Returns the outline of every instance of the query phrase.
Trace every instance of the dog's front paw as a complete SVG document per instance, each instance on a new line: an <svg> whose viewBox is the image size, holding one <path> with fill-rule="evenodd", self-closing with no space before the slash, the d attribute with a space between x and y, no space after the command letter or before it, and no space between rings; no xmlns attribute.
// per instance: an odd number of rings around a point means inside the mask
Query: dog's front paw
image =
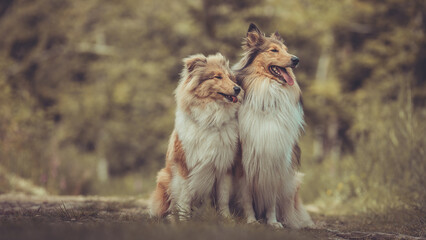
<svg viewBox="0 0 426 240"><path fill-rule="evenodd" d="M272 227L276 229L282 229L283 227L283 225L279 222L268 222L267 224Z"/></svg>
<svg viewBox="0 0 426 240"><path fill-rule="evenodd" d="M258 224L259 223L256 219L255 217L248 217L247 220L247 224Z"/></svg>
<svg viewBox="0 0 426 240"><path fill-rule="evenodd" d="M220 209L220 213L222 217L231 219L232 217L232 216L230 212L229 207L227 210L226 208L221 210Z"/></svg>
<svg viewBox="0 0 426 240"><path fill-rule="evenodd" d="M179 221L182 222L188 221L190 218L190 216L188 214L180 213L178 216Z"/></svg>

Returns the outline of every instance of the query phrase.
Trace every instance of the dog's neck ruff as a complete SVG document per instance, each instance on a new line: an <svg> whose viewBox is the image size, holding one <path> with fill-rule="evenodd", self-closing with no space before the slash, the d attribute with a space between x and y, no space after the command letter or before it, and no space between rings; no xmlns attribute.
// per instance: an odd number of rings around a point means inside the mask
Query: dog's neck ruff
<svg viewBox="0 0 426 240"><path fill-rule="evenodd" d="M302 119L302 126L303 124L303 111L300 105L300 98L299 91L291 86L281 84L275 80L267 77L261 76L255 76L253 77L246 77L243 81L242 85L246 92L246 93L243 105L247 105L248 104L252 110L265 112L272 111L276 113L276 114L285 113L289 111L299 110L297 115L301 115Z"/></svg>
<svg viewBox="0 0 426 240"><path fill-rule="evenodd" d="M232 121L236 121L237 112L239 105L235 104L229 106L222 106L227 103L221 103L211 102L204 105L196 106L192 106L186 111L177 111L176 116L177 118L179 114L179 116L186 119L186 121L190 121L194 124L200 129L215 128L220 128L228 123Z"/></svg>
<svg viewBox="0 0 426 240"><path fill-rule="evenodd" d="M247 172L256 171L264 171L265 168L272 170L277 167L282 168L280 172L287 171L291 164L291 154L293 146L297 141L303 128L304 123L303 116L303 110L301 104L295 101L299 96L294 96L295 92L273 80L266 77L251 77L249 76L243 79L243 87L246 92L245 98L239 111L240 135L241 137L245 164ZM257 173L253 172L249 174L257 175Z"/></svg>
<svg viewBox="0 0 426 240"><path fill-rule="evenodd" d="M187 166L190 171L217 171L218 175L224 174L232 165L237 147L238 137L237 105L233 106L222 106L218 103L213 102L203 106L191 107L190 112L179 109L176 111L175 128L182 143L185 153Z"/></svg>
<svg viewBox="0 0 426 240"><path fill-rule="evenodd" d="M257 123L256 129L271 128L275 128L276 133L281 133L277 137L282 138L286 146L292 148L299 137L304 125L303 112L301 104L295 100L299 98L293 94L294 93L274 80L265 77L263 78L258 77L251 79L248 76L244 81L243 85L245 88L246 93L245 98L239 112L240 121L248 121L243 123L244 126L251 125L252 120ZM240 125L240 131L253 131L255 128L241 129Z"/></svg>

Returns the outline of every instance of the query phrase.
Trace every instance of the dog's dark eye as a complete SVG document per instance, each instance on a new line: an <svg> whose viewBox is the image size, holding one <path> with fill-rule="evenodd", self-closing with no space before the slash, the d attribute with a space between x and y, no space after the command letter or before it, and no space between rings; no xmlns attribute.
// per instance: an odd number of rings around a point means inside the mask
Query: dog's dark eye
<svg viewBox="0 0 426 240"><path fill-rule="evenodd" d="M280 52L276 49L272 49L271 52Z"/></svg>
<svg viewBox="0 0 426 240"><path fill-rule="evenodd" d="M222 79L222 76L215 76L215 78L220 79Z"/></svg>

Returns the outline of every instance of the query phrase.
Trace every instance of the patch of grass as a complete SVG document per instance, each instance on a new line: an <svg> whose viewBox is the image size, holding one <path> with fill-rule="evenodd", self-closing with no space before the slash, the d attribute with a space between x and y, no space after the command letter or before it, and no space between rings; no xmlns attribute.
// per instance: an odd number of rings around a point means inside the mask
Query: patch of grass
<svg viewBox="0 0 426 240"><path fill-rule="evenodd" d="M65 203L62 203L56 210L56 212L50 213L55 217L59 217L61 220L66 221L83 221L88 219L97 217L98 213L97 209L95 209L91 206L84 209L80 209L76 210L72 208L67 208Z"/></svg>

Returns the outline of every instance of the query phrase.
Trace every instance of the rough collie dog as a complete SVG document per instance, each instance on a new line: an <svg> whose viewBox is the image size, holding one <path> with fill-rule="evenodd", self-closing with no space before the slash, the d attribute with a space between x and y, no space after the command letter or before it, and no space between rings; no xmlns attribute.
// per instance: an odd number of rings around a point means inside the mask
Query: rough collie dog
<svg viewBox="0 0 426 240"><path fill-rule="evenodd" d="M191 56L183 60L184 68L175 95L177 106L174 131L171 135L167 152L165 168L160 170L157 177L157 186L150 199L150 213L154 216L162 217L171 212L176 212L180 220L185 220L190 217L191 207L195 200L199 202L210 196L214 187L217 196L219 209L222 214L229 216L229 207L228 202L232 184L230 172L235 158L238 146L238 128L237 111L240 105L243 95L241 88L236 84L236 79L229 67L229 63L220 53L206 57L200 54Z"/></svg>
<svg viewBox="0 0 426 240"><path fill-rule="evenodd" d="M299 60L296 56L289 54L280 36L277 32L266 38L254 24L250 24L243 46L244 52L242 59L232 68L235 72L237 79L245 92L245 97L238 114L242 156L242 165L245 176L242 181L242 195L240 200L248 222L256 222L256 217L261 218L265 217L267 224L280 228L284 224L293 228L312 226L312 222L298 197L298 189L301 183L302 174L298 173L297 169L300 153L297 142L304 125L303 112L301 101L301 91L292 70L298 64Z"/></svg>

